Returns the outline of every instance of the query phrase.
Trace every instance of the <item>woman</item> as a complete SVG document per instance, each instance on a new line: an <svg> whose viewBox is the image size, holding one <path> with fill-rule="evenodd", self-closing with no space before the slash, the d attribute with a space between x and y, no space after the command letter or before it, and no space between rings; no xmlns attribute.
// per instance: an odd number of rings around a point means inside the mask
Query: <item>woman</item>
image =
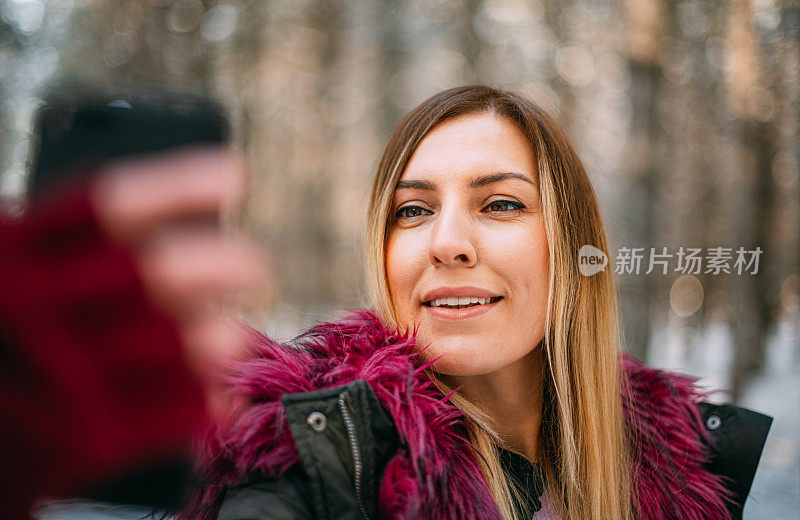
<svg viewBox="0 0 800 520"><path fill-rule="evenodd" d="M313 518L505 518L602 519L725 518L740 514L771 419L742 409L704 405L690 379L650 369L618 354L616 303L611 273L603 271L589 278L578 273L577 252L586 243L606 251L606 242L592 187L580 161L562 131L541 109L522 97L481 85L443 91L411 111L391 134L374 179L368 215L368 272L375 311L358 311L339 322L319 325L286 347L254 333L256 357L241 366L235 381L243 400L231 422L210 439L202 466L203 484L184 514L185 518L256 519Z"/></svg>

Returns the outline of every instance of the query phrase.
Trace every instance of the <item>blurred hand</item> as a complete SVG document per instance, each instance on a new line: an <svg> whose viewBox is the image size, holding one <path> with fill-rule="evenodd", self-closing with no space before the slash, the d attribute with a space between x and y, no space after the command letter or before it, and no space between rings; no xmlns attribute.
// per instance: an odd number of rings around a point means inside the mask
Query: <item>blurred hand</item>
<svg viewBox="0 0 800 520"><path fill-rule="evenodd" d="M147 292L156 305L176 319L183 339L188 366L196 373L205 389L210 412L217 419L228 409L223 378L228 365L245 354L246 338L243 331L225 311L239 294L266 288L265 260L253 243L240 235L221 231L216 219L224 209L236 204L242 191L245 178L243 163L232 151L214 148L174 152L142 161L121 163L113 166L97 178L93 185L92 200L100 221L110 236L130 247L133 251Z"/></svg>

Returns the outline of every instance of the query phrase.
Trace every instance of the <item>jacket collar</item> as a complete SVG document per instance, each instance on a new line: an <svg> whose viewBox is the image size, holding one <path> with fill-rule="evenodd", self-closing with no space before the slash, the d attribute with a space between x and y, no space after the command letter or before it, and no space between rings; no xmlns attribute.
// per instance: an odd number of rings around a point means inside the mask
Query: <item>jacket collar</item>
<svg viewBox="0 0 800 520"><path fill-rule="evenodd" d="M226 488L236 486L255 473L271 477L282 475L300 460L280 401L283 395L315 391L363 380L369 383L382 407L391 414L400 440L400 448L387 464L380 486L379 502L381 518L488 519L500 518L463 428L460 412L442 395L423 372L427 366L419 363L413 337L386 328L371 310L355 310L340 321L320 324L284 346L252 330L254 357L236 367L233 384L240 401L230 423L209 434L201 452L200 471L202 480L186 512L191 518L214 519ZM719 478L704 469L710 442L695 405L703 397L690 378L648 368L631 357L620 358L627 377L620 387L633 457L634 505L641 519L690 518L721 520L728 518L724 502L726 491Z"/></svg>

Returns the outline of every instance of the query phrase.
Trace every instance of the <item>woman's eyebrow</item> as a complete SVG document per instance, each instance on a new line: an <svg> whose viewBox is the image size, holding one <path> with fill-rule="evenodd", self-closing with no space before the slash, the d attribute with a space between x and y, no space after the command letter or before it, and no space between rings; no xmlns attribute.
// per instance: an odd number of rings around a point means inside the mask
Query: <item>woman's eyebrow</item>
<svg viewBox="0 0 800 520"><path fill-rule="evenodd" d="M436 191L436 188L434 184L428 181L420 180L407 180L405 181L399 181L396 186L396 189L418 189L432 191Z"/></svg>
<svg viewBox="0 0 800 520"><path fill-rule="evenodd" d="M508 179L516 179L524 181L536 186L536 183L529 177L521 173L515 172L501 172L482 176L470 180L468 186L471 188L479 188L497 182ZM421 180L406 180L397 182L396 189L417 189L431 191L437 191L436 186L429 181Z"/></svg>
<svg viewBox="0 0 800 520"><path fill-rule="evenodd" d="M476 188L504 180L509 179L517 179L522 180L536 186L536 183L529 177L521 173L515 172L501 172L478 177L470 180L469 185L470 188Z"/></svg>

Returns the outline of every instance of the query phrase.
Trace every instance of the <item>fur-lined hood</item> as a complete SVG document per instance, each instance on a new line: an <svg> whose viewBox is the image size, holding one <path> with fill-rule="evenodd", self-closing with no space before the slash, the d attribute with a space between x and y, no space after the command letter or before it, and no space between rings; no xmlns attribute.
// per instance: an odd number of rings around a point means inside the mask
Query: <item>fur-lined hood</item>
<svg viewBox="0 0 800 520"><path fill-rule="evenodd" d="M318 325L285 346L253 331L254 357L236 367L233 383L240 402L230 423L215 430L205 441L200 466L201 483L181 518L208 520L215 518L226 489L244 483L250 474L279 477L300 461L281 403L282 395L330 388L362 379L369 383L382 407L392 416L400 441L400 448L387 464L380 484L379 507L382 519L500 519L473 450L465 439L461 413L437 389L423 371L413 338L386 328L372 311L357 309L340 321ZM710 455L707 446L711 442L695 404L703 397L690 378L645 367L629 356L621 358L628 382L620 385L633 453L634 504L642 520L674 518L717 520L730 518L725 506L727 493L720 478L703 468Z"/></svg>

